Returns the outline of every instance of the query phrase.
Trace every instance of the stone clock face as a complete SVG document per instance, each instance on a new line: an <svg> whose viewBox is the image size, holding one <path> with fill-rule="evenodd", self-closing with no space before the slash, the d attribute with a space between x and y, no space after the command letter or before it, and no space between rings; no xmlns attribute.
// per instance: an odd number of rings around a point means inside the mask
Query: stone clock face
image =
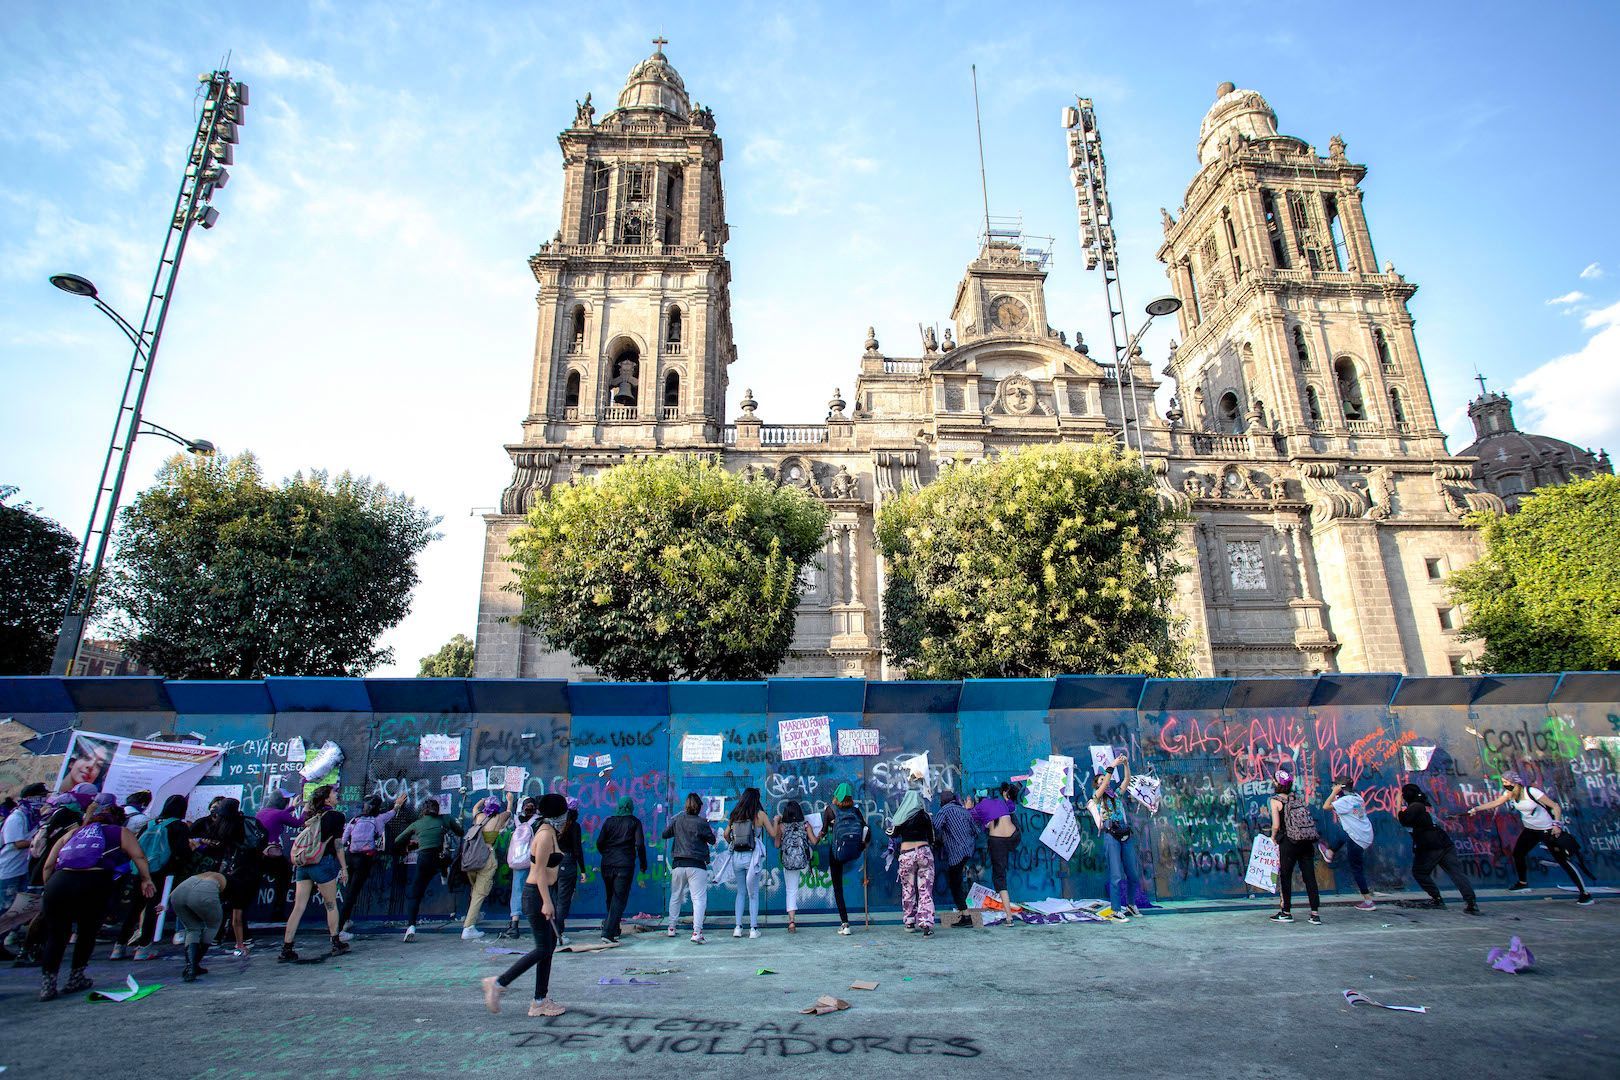
<svg viewBox="0 0 1620 1080"><path fill-rule="evenodd" d="M995 299L992 303L990 309L991 322L996 329L1007 331L1017 330L1026 325L1029 317L1028 312L1024 305L1014 298L1005 296Z"/></svg>

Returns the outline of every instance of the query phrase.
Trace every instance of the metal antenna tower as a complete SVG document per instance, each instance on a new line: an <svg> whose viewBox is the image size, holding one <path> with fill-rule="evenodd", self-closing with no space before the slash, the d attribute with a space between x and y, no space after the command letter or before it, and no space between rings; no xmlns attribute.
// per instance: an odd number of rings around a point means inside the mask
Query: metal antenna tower
<svg viewBox="0 0 1620 1080"><path fill-rule="evenodd" d="M981 175L981 191L983 199L985 231L987 236L990 231L990 219L988 203L986 170L985 169L981 119L976 74L976 65L969 65L972 76L979 163Z"/></svg>

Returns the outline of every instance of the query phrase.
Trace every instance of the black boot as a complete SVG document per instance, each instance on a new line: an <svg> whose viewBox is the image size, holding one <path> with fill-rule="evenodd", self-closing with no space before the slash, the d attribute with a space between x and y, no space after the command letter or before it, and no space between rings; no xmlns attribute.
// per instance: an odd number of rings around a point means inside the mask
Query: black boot
<svg viewBox="0 0 1620 1080"><path fill-rule="evenodd" d="M184 947L184 962L181 975L183 982L189 983L196 981L196 961L195 944L187 943Z"/></svg>
<svg viewBox="0 0 1620 1080"><path fill-rule="evenodd" d="M292 943L284 941L282 948L277 958L279 962L298 962L299 956L295 950Z"/></svg>
<svg viewBox="0 0 1620 1080"><path fill-rule="evenodd" d="M330 956L340 956L350 951L350 946L341 940L339 936L333 936L330 938L331 946Z"/></svg>
<svg viewBox="0 0 1620 1080"><path fill-rule="evenodd" d="M195 950L193 962L194 973L198 976L207 975L208 969L203 966L201 961L207 950L207 944L200 942L188 947Z"/></svg>
<svg viewBox="0 0 1620 1080"><path fill-rule="evenodd" d="M54 1000L59 996L57 984L57 975L53 973L42 973L39 1001L43 1002Z"/></svg>
<svg viewBox="0 0 1620 1080"><path fill-rule="evenodd" d="M75 993L91 989L94 985L93 980L88 977L84 967L71 969L69 979L62 989L64 993Z"/></svg>

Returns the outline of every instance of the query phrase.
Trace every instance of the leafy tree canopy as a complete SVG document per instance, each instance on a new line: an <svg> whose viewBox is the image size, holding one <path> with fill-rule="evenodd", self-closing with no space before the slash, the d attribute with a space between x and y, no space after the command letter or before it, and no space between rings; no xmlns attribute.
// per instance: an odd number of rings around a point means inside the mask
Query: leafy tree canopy
<svg viewBox="0 0 1620 1080"><path fill-rule="evenodd" d="M1620 477L1604 476L1538 490L1513 515L1487 514L1473 519L1483 532L1487 552L1478 563L1452 573L1449 582L1453 597L1467 613L1460 637L1486 642L1477 669L1489 672L1516 673L1576 670L1620 670Z"/></svg>
<svg viewBox="0 0 1620 1080"><path fill-rule="evenodd" d="M1173 553L1180 515L1160 502L1152 479L1134 455L1121 455L1112 444L1100 442L1083 448L1064 446L1031 448L988 461L949 468L931 485L888 501L880 511L876 533L887 563L883 641L890 656L914 678L1043 677L1074 673L1131 673L1161 676L1192 674L1190 650L1179 640L1169 608L1177 566Z"/></svg>
<svg viewBox="0 0 1620 1080"><path fill-rule="evenodd" d="M520 621L540 632L549 643L611 678L629 680L756 679L776 671L792 641L801 571L821 548L830 514L805 492L731 474L712 461L655 457L632 460L579 483L558 487L531 509L526 526L514 536L508 558L517 568L513 588L524 597Z"/></svg>
<svg viewBox="0 0 1620 1080"><path fill-rule="evenodd" d="M433 654L421 659L418 677L427 678L468 678L473 675L475 643L465 635L458 633Z"/></svg>
<svg viewBox="0 0 1620 1080"><path fill-rule="evenodd" d="M406 616L417 579L416 557L436 535L438 520L407 497L346 473L332 480L325 472L298 473L276 486L265 485L256 459L244 453L236 457L174 458L161 470L154 484L121 512L113 571L107 590L129 655L168 677L248 679L272 675L357 676L392 658L392 651L378 647L379 636Z"/></svg>
<svg viewBox="0 0 1620 1080"><path fill-rule="evenodd" d="M39 514L27 503L6 504L17 493L17 487L0 485L0 675L37 675L49 671L61 618L66 608L80 542L56 521Z"/></svg>

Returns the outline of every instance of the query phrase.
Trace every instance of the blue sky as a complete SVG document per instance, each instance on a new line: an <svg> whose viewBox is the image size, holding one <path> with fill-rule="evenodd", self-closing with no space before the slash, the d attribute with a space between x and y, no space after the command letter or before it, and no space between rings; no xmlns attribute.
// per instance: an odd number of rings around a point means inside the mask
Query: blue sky
<svg viewBox="0 0 1620 1080"><path fill-rule="evenodd" d="M10 3L0 49L0 481L81 532L128 354L115 327L44 281L58 269L91 276L115 307L138 319L190 135L196 78L232 50L232 71L252 87L252 104L217 229L193 236L148 400L149 418L232 452L251 448L274 478L308 466L370 474L444 514L444 538L426 553L414 613L390 637L403 673L453 633L473 631L485 509L505 486L531 373L535 285L524 261L557 227L561 175L555 138L587 91L605 108L661 27L692 96L714 109L724 145L739 360L732 370L732 405L751 386L769 423L818 419L834 386L849 394L868 324L892 356L917 352L916 323L946 321L957 277L973 255L980 213L969 65L978 64L992 213L1022 215L1028 232L1056 237L1047 301L1054 326L1106 340L1100 281L1080 270L1059 111L1079 92L1098 102L1131 307L1164 290L1158 206L1177 207L1194 172L1198 124L1222 79L1265 93L1286 131L1322 147L1338 132L1368 170L1366 206L1377 251L1421 287L1413 306L1431 389L1456 451L1472 440L1464 411L1475 366L1516 398L1521 426L1620 451L1620 122L1620 4L1362 3L1353 7L1301 3L809 4L804 5L423 3L227 5ZM130 490L148 482L168 445L154 440L137 448ZM1170 334L1156 328L1145 347L1157 363Z"/></svg>

